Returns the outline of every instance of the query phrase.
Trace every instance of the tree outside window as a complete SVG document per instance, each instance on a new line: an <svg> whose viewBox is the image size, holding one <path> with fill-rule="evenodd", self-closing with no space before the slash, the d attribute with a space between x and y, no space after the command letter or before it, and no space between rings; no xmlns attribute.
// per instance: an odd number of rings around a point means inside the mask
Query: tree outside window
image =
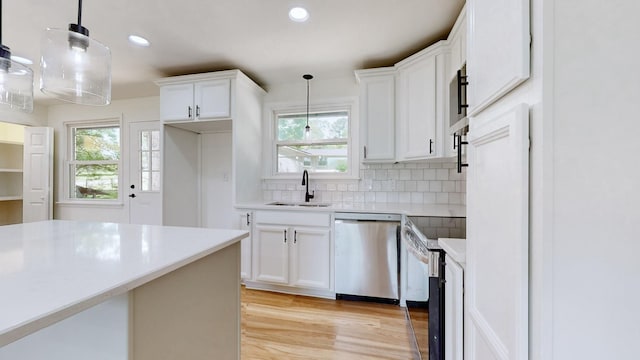
<svg viewBox="0 0 640 360"><path fill-rule="evenodd" d="M86 199L109 200L118 199L120 154L120 126L112 124L100 126L79 126L70 128L70 138L72 143L71 160L69 164L70 186L69 197L75 199Z"/></svg>

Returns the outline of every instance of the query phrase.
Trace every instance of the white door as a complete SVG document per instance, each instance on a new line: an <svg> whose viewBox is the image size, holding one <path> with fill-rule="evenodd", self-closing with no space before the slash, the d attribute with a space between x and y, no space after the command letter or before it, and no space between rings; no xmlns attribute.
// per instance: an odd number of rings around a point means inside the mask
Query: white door
<svg viewBox="0 0 640 360"><path fill-rule="evenodd" d="M161 167L161 158L160 123L155 121L148 122L134 122L129 124L129 150L130 158L129 163L130 169L129 173L130 181L128 188L129 216L130 223L137 224L162 225Z"/></svg>
<svg viewBox="0 0 640 360"><path fill-rule="evenodd" d="M467 72L469 85L467 87L467 101L469 105L468 115L473 116L507 93L530 76L530 25L529 18L530 0L469 0L467 3L469 28L467 32L468 36L467 53Z"/></svg>
<svg viewBox="0 0 640 360"><path fill-rule="evenodd" d="M289 257L288 253L289 243L293 237L289 228L276 226L262 226L258 225L253 229L255 230L253 240L254 240L255 268L255 280L287 285L289 281L288 262Z"/></svg>
<svg viewBox="0 0 640 360"><path fill-rule="evenodd" d="M234 212L232 194L232 132L222 132L220 133L209 133L200 135L202 154L200 166L201 175L201 206L202 226L209 228L231 228L234 222Z"/></svg>
<svg viewBox="0 0 640 360"><path fill-rule="evenodd" d="M436 56L429 56L400 70L399 74L400 108L400 134L398 139L401 159L418 159L436 157L436 130L437 72Z"/></svg>
<svg viewBox="0 0 640 360"><path fill-rule="evenodd" d="M291 245L292 268L291 269L291 285L301 287L321 289L326 290L330 290L331 266L331 249L330 230L326 229L315 229L293 228L293 242Z"/></svg>
<svg viewBox="0 0 640 360"><path fill-rule="evenodd" d="M160 108L160 117L162 121L181 121L194 119L195 111L193 107L194 99L194 87L192 83L185 84L165 85L160 88L160 97L161 101Z"/></svg>
<svg viewBox="0 0 640 360"><path fill-rule="evenodd" d="M53 181L53 128L45 127L24 127L23 188L23 222L31 222L53 219L53 201L52 197Z"/></svg>
<svg viewBox="0 0 640 360"><path fill-rule="evenodd" d="M468 154L467 195L467 266L465 270L465 360L506 359L516 360L528 358L528 222L529 170L528 107L522 104L501 115L493 116L485 112L479 117L470 119Z"/></svg>
<svg viewBox="0 0 640 360"><path fill-rule="evenodd" d="M195 88L196 118L230 118L230 79L223 79L221 80L215 80L199 82L195 84Z"/></svg>

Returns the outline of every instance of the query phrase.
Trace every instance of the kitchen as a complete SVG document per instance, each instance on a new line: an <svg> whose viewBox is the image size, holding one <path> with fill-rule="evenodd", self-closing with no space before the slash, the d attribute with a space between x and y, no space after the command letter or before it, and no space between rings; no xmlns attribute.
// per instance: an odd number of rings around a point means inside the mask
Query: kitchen
<svg viewBox="0 0 640 360"><path fill-rule="evenodd" d="M519 355L501 353L504 358L560 359L565 358L633 358L632 343L639 335L635 325L639 319L634 307L639 291L636 279L640 275L634 256L638 249L633 223L638 194L631 189L640 179L634 164L637 143L624 140L624 133L633 134L638 127L625 107L634 102L638 92L633 85L638 73L633 63L638 51L628 44L636 43L638 31L631 14L637 13L638 5L631 1L620 1L615 8L605 7L597 2L557 3L547 0L522 1L522 19L527 19L531 53L526 66L529 78L476 112L479 126L485 115L500 115L522 103L528 104L530 149L526 174L527 186L519 185L519 220L508 221L503 216L512 214L510 199L499 198L501 188L494 189L488 198L471 197L473 162L469 159L465 191L452 191L448 194L465 194L467 225L468 245L483 229L472 223L474 216L489 216L496 210L494 221L506 228L524 220L528 254L528 269L523 279L526 303L524 323L520 322ZM64 152L59 148L64 142L65 122L120 118L125 129L130 122L157 121L160 117L160 98L151 94L147 97L133 97L115 100L106 108L88 108L69 105L50 105L36 108L32 116L12 115L6 120L31 125L47 125L55 128L56 182L55 218L64 219L130 222L129 205L75 205L64 202L63 170ZM315 76L311 83L311 103L322 98L359 97L359 90L352 74L353 70L390 66L429 45L425 45L379 65L353 67L342 79L330 78L304 65L280 87L268 88L264 103L289 101L304 104L306 88L301 75L310 72ZM329 183L310 176L321 201L348 196L370 196L373 203L393 201L392 183L430 180L412 180L389 179L390 165L371 165L363 170L370 179ZM298 177L285 181L265 180L259 182L265 201L300 201L303 191ZM509 32L476 22L486 46L474 52L487 57ZM502 26L500 14L485 14L481 9L507 8L504 1L467 1L467 12L472 4L478 7L477 19L489 19ZM5 14L14 14L12 20L5 16L4 25L25 18L30 14L14 12L13 3L6 2ZM95 28L88 7L85 21L97 38L102 40L108 31ZM131 63L134 69L155 61L137 49L132 48L141 64ZM49 26L63 26L74 19L61 19L57 21L46 21L33 32ZM5 31L5 43L18 51L19 43L11 38L13 31ZM161 33L159 37L169 39L181 50L176 33ZM473 91L472 59L468 52L469 91ZM602 295L595 289L605 283L608 293L626 296ZM360 195L360 185L375 191L375 195ZM616 127L606 126L602 119L615 119ZM158 87L151 82L146 85L158 94ZM403 173L414 168L398 168L398 178ZM68 4L67 12L73 15L75 4ZM454 162L438 164L445 170ZM315 39L307 39L312 46L320 43ZM123 169L129 166L128 159L123 158ZM154 14L140 15L141 22ZM190 73L203 72L195 65ZM477 358L490 358L486 353L480 353ZM122 144L129 142L124 131ZM501 248L492 248L497 256ZM456 15L449 18L451 27ZM606 248L599 246L605 240Z"/></svg>

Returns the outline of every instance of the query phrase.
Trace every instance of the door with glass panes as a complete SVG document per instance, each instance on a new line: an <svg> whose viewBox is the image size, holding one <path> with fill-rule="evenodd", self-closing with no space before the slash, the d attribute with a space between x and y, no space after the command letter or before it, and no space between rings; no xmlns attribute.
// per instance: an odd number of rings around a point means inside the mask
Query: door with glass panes
<svg viewBox="0 0 640 360"><path fill-rule="evenodd" d="M135 224L145 224L158 225L162 224L161 170L160 139L160 123L155 121L148 122L134 122L129 124L129 150L130 158L129 165L130 169L129 174L130 181L127 188L127 198L129 205L129 222Z"/></svg>

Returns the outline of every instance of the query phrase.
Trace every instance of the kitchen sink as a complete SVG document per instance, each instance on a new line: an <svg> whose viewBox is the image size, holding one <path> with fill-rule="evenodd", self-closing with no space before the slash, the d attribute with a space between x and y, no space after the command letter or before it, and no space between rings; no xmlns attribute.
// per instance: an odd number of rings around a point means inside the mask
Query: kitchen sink
<svg viewBox="0 0 640 360"><path fill-rule="evenodd" d="M331 206L331 204L325 203L304 203L284 202L271 202L273 203L268 203L265 205L284 206L291 206L310 207L327 207Z"/></svg>

